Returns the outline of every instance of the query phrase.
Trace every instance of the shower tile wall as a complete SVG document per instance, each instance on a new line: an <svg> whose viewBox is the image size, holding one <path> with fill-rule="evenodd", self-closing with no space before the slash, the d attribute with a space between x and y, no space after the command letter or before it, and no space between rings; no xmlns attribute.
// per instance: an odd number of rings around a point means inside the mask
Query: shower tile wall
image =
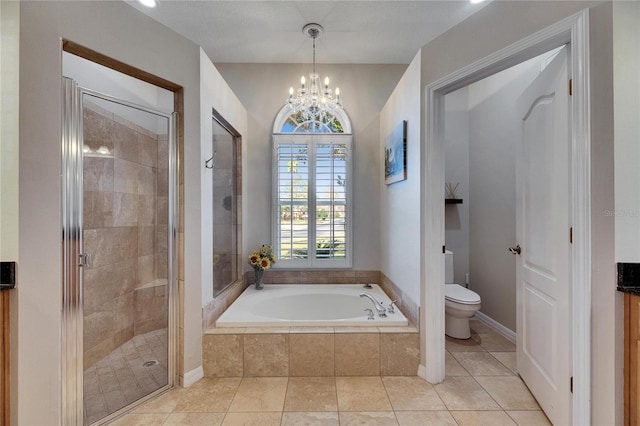
<svg viewBox="0 0 640 426"><path fill-rule="evenodd" d="M99 151L110 153L102 155L86 153L84 157L84 251L92 255L92 266L84 270L84 367L87 368L136 335L167 327L166 285L167 269L167 205L168 143L166 135L159 136L97 106L85 102L84 117L84 145L94 153Z"/></svg>

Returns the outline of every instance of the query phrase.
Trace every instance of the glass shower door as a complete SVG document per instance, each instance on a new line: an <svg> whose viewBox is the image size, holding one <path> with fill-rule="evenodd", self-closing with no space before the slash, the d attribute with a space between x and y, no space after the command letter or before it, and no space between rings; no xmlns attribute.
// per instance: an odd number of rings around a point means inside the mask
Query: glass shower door
<svg viewBox="0 0 640 426"><path fill-rule="evenodd" d="M172 232L173 191L170 184L175 173L172 167L171 117L80 88L79 127L82 155L78 170L82 177L81 190L80 228L82 236L81 273L82 314L80 319L82 334L82 378L83 425L101 423L110 419L113 414L151 394L172 385L172 333L170 325L173 263Z"/></svg>

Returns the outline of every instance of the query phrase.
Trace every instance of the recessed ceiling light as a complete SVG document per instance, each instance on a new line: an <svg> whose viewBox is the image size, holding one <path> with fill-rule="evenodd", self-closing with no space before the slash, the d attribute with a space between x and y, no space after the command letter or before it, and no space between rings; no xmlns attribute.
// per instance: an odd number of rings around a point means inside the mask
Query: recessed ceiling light
<svg viewBox="0 0 640 426"><path fill-rule="evenodd" d="M472 3L473 4L477 4L482 2L485 0L469 0L471 4Z"/></svg>
<svg viewBox="0 0 640 426"><path fill-rule="evenodd" d="M156 0L138 0L141 4L147 7L152 8L156 7L157 3Z"/></svg>

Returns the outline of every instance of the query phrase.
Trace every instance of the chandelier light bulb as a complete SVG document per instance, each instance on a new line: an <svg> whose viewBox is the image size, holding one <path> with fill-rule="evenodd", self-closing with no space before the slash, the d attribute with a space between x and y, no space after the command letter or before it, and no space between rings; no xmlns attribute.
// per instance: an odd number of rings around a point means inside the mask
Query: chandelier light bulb
<svg viewBox="0 0 640 426"><path fill-rule="evenodd" d="M329 77L325 77L324 83L326 88L327 86L328 88L329 82Z"/></svg>
<svg viewBox="0 0 640 426"><path fill-rule="evenodd" d="M340 90L337 86L335 91L336 97L339 97L340 93Z"/></svg>
<svg viewBox="0 0 640 426"><path fill-rule="evenodd" d="M294 91L293 87L290 87L289 91L290 97L293 96L294 92Z"/></svg>
<svg viewBox="0 0 640 426"><path fill-rule="evenodd" d="M301 81L302 86L304 86L306 82L306 80L304 76L302 76L300 81Z"/></svg>

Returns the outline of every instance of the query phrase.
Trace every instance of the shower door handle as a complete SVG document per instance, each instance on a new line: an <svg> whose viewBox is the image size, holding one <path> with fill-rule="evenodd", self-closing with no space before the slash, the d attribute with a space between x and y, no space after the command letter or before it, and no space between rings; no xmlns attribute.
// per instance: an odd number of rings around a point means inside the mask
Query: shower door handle
<svg viewBox="0 0 640 426"><path fill-rule="evenodd" d="M509 247L509 249L507 250L511 251L509 252L515 255L520 255L521 253L521 248L518 244L516 247Z"/></svg>
<svg viewBox="0 0 640 426"><path fill-rule="evenodd" d="M81 253L83 254L79 254L79 258L78 265L80 267L88 267L88 268L92 266L92 259L91 254L87 253Z"/></svg>

